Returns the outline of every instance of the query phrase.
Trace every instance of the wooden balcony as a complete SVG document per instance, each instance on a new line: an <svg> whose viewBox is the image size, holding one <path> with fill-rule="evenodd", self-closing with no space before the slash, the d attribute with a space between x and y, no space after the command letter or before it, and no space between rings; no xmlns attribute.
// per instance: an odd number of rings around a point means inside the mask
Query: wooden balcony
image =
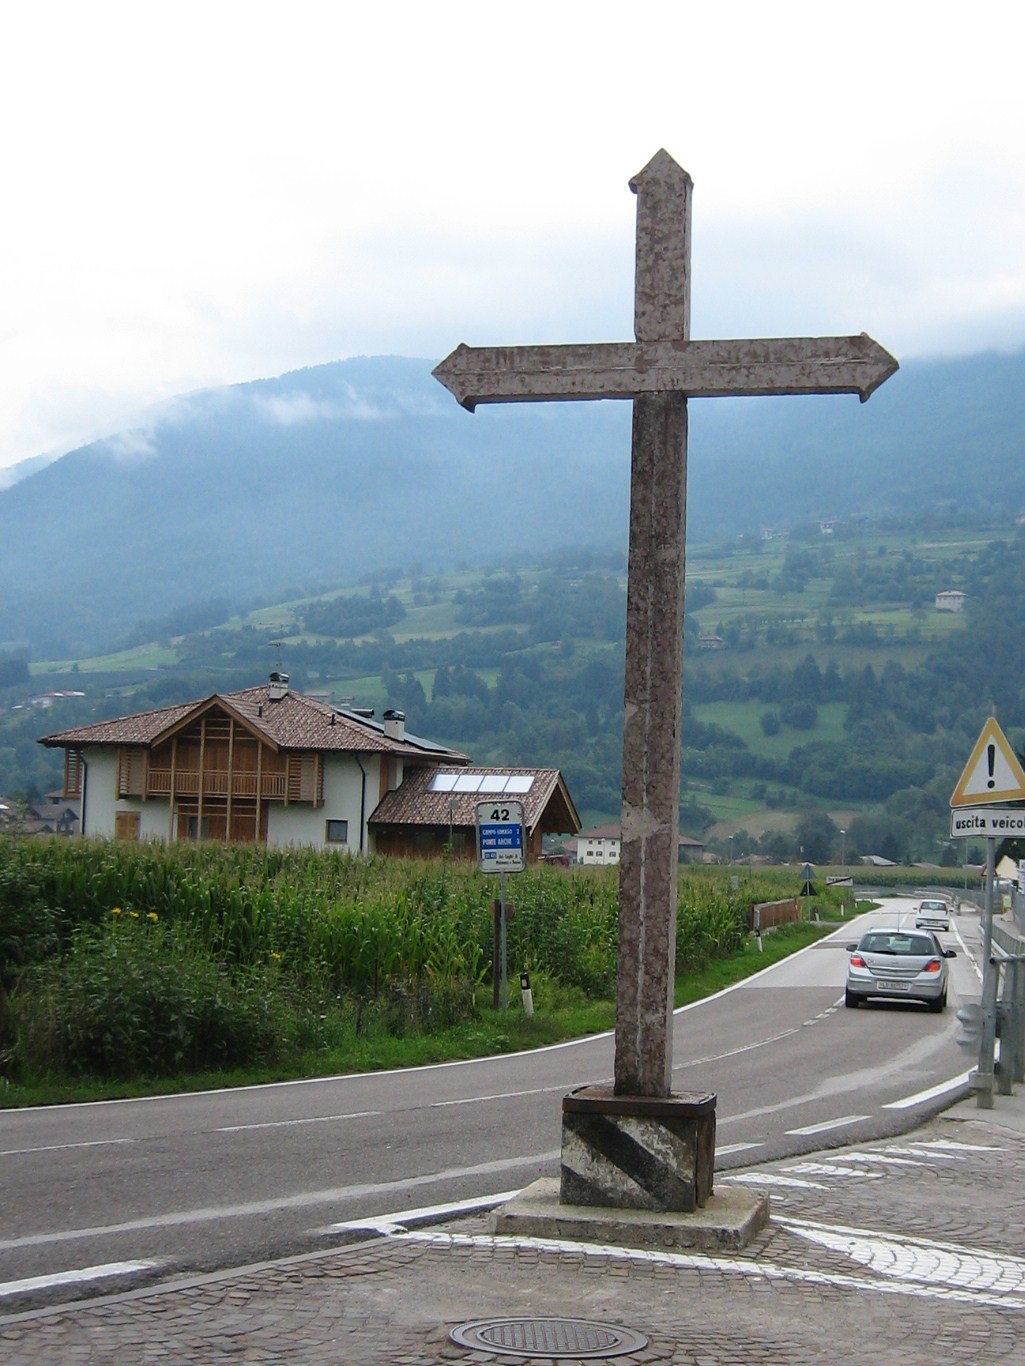
<svg viewBox="0 0 1025 1366"><path fill-rule="evenodd" d="M285 801L286 796L286 776L284 772L258 773L207 769L201 775L197 770L179 769L174 771L174 797L199 796L219 798L256 798ZM166 797L172 795L172 770L168 768L150 768L146 788L146 797Z"/></svg>

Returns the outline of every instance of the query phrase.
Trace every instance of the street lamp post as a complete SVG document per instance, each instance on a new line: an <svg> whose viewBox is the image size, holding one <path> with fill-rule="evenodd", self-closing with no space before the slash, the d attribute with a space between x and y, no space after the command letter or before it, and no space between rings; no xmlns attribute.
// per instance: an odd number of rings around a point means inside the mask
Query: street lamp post
<svg viewBox="0 0 1025 1366"><path fill-rule="evenodd" d="M842 841L842 850L841 867L846 868L846 830L841 828L840 832Z"/></svg>

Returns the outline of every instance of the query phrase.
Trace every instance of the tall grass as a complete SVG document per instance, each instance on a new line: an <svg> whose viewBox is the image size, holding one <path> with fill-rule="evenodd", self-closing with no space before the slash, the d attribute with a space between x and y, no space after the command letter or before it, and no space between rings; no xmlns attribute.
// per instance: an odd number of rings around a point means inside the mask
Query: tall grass
<svg viewBox="0 0 1025 1366"><path fill-rule="evenodd" d="M465 863L348 857L331 852L267 849L251 845L177 844L7 838L0 842L0 1075L42 1071L157 1076L174 1069L287 1058L290 1050L336 1039L342 1034L429 1032L475 1018L481 986L493 973L491 903L496 882ZM614 995L618 928L617 870L531 868L509 880L516 913L508 925L509 972L528 971L594 1000ZM747 876L737 888L723 872L681 869L677 930L677 971L692 972L742 945L749 902L793 894L796 874Z"/></svg>

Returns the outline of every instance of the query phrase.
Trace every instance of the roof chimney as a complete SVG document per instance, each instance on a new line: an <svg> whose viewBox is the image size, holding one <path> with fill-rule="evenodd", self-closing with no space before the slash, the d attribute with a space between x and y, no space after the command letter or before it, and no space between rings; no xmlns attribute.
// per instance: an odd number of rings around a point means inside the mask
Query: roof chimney
<svg viewBox="0 0 1025 1366"><path fill-rule="evenodd" d="M269 685L268 697L270 701L275 702L282 700L289 692L289 675L275 670L269 676Z"/></svg>
<svg viewBox="0 0 1025 1366"><path fill-rule="evenodd" d="M405 740L405 714L400 711L388 709L383 714L383 725L384 735L388 738L399 741Z"/></svg>

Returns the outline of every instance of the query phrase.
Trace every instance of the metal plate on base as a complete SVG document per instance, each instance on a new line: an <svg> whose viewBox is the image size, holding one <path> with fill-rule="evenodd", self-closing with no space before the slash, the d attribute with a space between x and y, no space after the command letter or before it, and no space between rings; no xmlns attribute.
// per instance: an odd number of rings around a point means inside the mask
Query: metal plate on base
<svg viewBox="0 0 1025 1366"><path fill-rule="evenodd" d="M511 1356L584 1359L617 1357L641 1350L647 1346L647 1339L635 1331L618 1326L583 1320L560 1318L516 1317L476 1321L460 1325L449 1334L450 1340L459 1345Z"/></svg>

